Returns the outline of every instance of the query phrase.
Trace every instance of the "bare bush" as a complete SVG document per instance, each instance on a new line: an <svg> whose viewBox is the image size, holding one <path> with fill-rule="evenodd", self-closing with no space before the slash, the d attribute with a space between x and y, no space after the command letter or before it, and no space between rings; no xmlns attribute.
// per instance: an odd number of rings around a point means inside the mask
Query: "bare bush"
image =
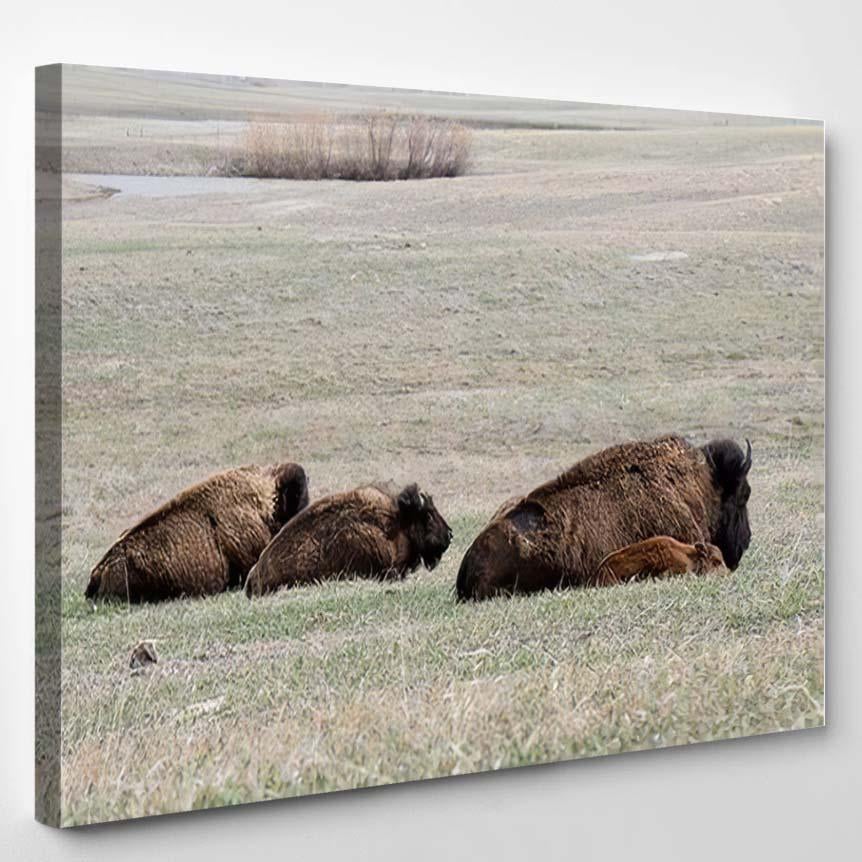
<svg viewBox="0 0 862 862"><path fill-rule="evenodd" d="M337 179L371 181L457 176L465 172L469 163L471 136L465 127L452 121L420 116L407 116L385 113L372 113L356 117L339 118L311 116L290 124L251 122L239 148L215 169L219 173L264 178L304 179Z"/></svg>

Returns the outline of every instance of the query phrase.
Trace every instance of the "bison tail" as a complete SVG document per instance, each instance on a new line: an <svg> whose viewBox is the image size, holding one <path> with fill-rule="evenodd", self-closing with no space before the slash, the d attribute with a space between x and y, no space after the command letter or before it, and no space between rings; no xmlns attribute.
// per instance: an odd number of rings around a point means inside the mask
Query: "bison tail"
<svg viewBox="0 0 862 862"><path fill-rule="evenodd" d="M244 586L244 591L248 599L250 599L261 594L259 579L257 569L257 563L248 571Z"/></svg>
<svg viewBox="0 0 862 862"><path fill-rule="evenodd" d="M123 584L127 586L125 553L115 545L111 547L93 568L85 591L85 598L91 600L114 593L118 584Z"/></svg>

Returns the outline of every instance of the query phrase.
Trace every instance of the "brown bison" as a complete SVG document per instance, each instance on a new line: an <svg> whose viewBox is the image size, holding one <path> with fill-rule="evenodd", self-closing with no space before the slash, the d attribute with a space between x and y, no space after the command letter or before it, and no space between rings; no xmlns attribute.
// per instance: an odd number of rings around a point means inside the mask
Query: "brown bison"
<svg viewBox="0 0 862 862"><path fill-rule="evenodd" d="M527 593L552 588L590 585L605 555L654 536L670 536L684 543L708 542L718 546L729 569L736 568L751 539L746 505L751 491L746 477L752 464L750 443L746 454L733 440L716 440L698 448L678 437L670 436L647 442L634 442L615 446L585 458L557 478L504 505L468 549L457 575L456 589L459 599L482 599L499 594Z"/></svg>
<svg viewBox="0 0 862 862"><path fill-rule="evenodd" d="M602 586L624 583L631 580L658 577L664 574L677 574L692 573L700 575L724 568L724 559L721 551L717 546L699 541L692 545L680 542L668 536L657 536L628 546L608 554L600 563L593 579L593 584Z"/></svg>
<svg viewBox="0 0 862 862"><path fill-rule="evenodd" d="M431 497L412 484L397 493L375 486L367 486L319 499L282 529L263 552L247 578L246 592L249 597L271 592L281 588L351 576L381 579L402 579L422 563L429 569L434 569L451 542L452 531L435 506Z"/></svg>
<svg viewBox="0 0 862 862"><path fill-rule="evenodd" d="M305 471L298 464L284 463L268 467L248 466L221 472L182 492L121 535L92 570L85 595L89 599L110 597L131 602L157 601L188 596L203 596L242 586L248 572L272 537L296 514L308 505L308 489Z"/></svg>

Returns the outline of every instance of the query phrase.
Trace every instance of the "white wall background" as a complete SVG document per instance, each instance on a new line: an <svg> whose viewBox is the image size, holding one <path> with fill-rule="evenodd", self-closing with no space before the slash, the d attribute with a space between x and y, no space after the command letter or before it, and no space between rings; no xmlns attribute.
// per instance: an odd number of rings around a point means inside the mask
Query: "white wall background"
<svg viewBox="0 0 862 862"><path fill-rule="evenodd" d="M860 326L862 258L862 63L859 48L862 12L856 3L734 0L704 4L685 0L619 0L615 4L487 1L475 2L383 0L247 0L243 2L162 0L12 3L4 8L0 30L2 277L0 281L0 458L0 557L2 568L0 679L0 859L237 860L271 856L386 860L459 858L756 859L859 858L860 713L860 574L852 562L860 516ZM32 143L34 65L55 61L401 86L820 118L826 119L828 159L828 360L829 420L828 729L287 802L63 832L43 828L32 820L33 409Z"/></svg>

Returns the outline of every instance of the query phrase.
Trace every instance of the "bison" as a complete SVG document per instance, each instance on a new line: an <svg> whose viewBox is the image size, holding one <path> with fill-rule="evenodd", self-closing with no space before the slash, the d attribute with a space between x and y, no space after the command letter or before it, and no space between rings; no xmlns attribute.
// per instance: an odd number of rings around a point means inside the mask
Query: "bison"
<svg viewBox="0 0 862 862"><path fill-rule="evenodd" d="M114 598L136 603L213 594L243 586L248 572L271 539L291 518L308 505L308 486L304 469L296 463L283 463L269 467L246 466L219 473L183 491L122 534L92 570L85 594L88 599Z"/></svg>
<svg viewBox="0 0 862 862"><path fill-rule="evenodd" d="M694 573L700 575L719 570L725 566L721 550L713 544L698 542L692 545L680 542L668 536L657 536L628 546L608 554L600 563L593 578L593 583L604 586L622 583L635 579L642 579L669 574Z"/></svg>
<svg viewBox="0 0 862 862"><path fill-rule="evenodd" d="M655 536L669 536L684 543L711 543L718 546L730 571L736 568L751 539L747 510L750 489L747 477L751 464L751 445L745 453L733 440L721 439L697 447L674 435L650 441L621 444L587 457L556 478L503 506L468 549L457 574L456 591L459 599L482 599L501 594L528 593L551 588L589 586L606 554Z"/></svg>
<svg viewBox="0 0 862 862"><path fill-rule="evenodd" d="M399 493L377 486L367 486L321 498L285 526L264 550L247 577L246 593L250 597L272 592L280 588L351 576L381 579L402 579L422 563L432 570L450 545L452 531L435 506L431 497L411 483Z"/></svg>

